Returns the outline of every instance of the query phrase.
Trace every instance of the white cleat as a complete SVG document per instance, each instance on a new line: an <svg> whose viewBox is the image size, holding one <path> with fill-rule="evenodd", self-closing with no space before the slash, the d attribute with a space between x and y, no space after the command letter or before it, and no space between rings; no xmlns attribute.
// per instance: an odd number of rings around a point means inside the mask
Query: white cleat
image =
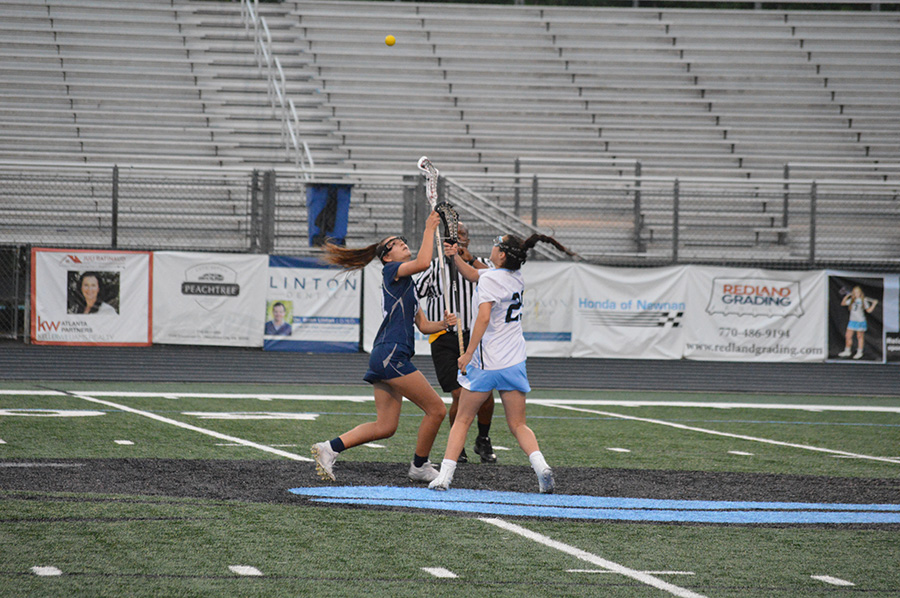
<svg viewBox="0 0 900 598"><path fill-rule="evenodd" d="M439 472L430 461L428 461L421 467L416 467L412 462L410 465L408 476L411 481L420 482L432 482L439 476Z"/></svg>
<svg viewBox="0 0 900 598"><path fill-rule="evenodd" d="M552 470L548 466L538 475L539 489L541 493L549 494L554 492L555 486L555 482Z"/></svg>
<svg viewBox="0 0 900 598"><path fill-rule="evenodd" d="M323 480L337 481L333 472L333 466L338 454L331 447L331 443L327 441L314 444L311 448L311 454L315 457L317 475Z"/></svg>
<svg viewBox="0 0 900 598"><path fill-rule="evenodd" d="M838 354L838 357L849 357L851 354L851 349L846 347L843 351Z"/></svg>

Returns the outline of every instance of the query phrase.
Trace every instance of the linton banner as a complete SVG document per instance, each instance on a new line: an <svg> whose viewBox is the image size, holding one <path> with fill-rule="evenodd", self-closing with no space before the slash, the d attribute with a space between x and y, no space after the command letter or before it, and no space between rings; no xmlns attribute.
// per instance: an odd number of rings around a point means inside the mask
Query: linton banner
<svg viewBox="0 0 900 598"><path fill-rule="evenodd" d="M175 252L155 252L154 256L153 311L154 324L153 339L154 343L175 344L262 347L263 341L268 255L214 254Z"/></svg>
<svg viewBox="0 0 900 598"><path fill-rule="evenodd" d="M821 271L774 271L693 266L687 269L690 300L686 314L684 357L688 359L742 361L822 361L825 357L825 273Z"/></svg>
<svg viewBox="0 0 900 598"><path fill-rule="evenodd" d="M346 272L313 259L304 259L289 257L269 256L267 299L265 310L264 349L272 351L334 352L355 352L359 350L362 285L360 272Z"/></svg>
<svg viewBox="0 0 900 598"><path fill-rule="evenodd" d="M150 306L151 302L150 288L151 254L147 252L48 249L34 248L31 255L31 319L32 341L37 344L146 346L151 342Z"/></svg>

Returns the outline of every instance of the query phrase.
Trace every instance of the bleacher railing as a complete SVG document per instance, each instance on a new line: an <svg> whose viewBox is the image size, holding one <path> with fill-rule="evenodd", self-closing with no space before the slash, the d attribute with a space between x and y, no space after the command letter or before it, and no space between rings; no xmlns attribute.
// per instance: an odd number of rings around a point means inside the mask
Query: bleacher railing
<svg viewBox="0 0 900 598"><path fill-rule="evenodd" d="M853 267L867 270L900 267L900 182L835 178L758 180L654 177L625 172L618 174L552 174L524 170L517 174L456 173L442 179L441 192L457 209L471 232L473 252L485 254L497 234L513 232L524 237L534 232L551 235L589 262L608 265L647 266L686 263L783 268ZM0 239L10 245L277 253L285 255L316 255L320 250L309 245L310 230L306 194L308 185L335 181L352 185L347 245L364 246L389 234L421 230L424 200L419 201L422 180L417 171L368 171L320 168L310 172L317 183L298 179L291 168L262 172L249 169L53 164L0 162ZM570 259L552 250L539 251L534 259ZM521 213L515 214L518 190Z"/></svg>
<svg viewBox="0 0 900 598"><path fill-rule="evenodd" d="M267 95L275 117L280 119L282 142L289 157L305 180L310 180L310 173L315 167L314 161L307 143L301 138L299 118L293 100L288 97L286 77L278 57L274 55L271 34L265 19L259 15L258 0L241 0L241 18L247 32L252 34L254 41L254 55L259 69L265 74L267 81Z"/></svg>

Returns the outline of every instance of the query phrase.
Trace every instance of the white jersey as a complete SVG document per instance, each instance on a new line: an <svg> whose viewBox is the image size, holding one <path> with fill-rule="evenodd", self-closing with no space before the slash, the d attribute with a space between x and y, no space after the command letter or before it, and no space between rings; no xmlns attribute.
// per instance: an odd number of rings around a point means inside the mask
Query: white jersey
<svg viewBox="0 0 900 598"><path fill-rule="evenodd" d="M480 271L480 276L473 300L473 310L471 326L473 328L480 304L489 302L493 303L489 323L471 362L473 366L483 370L498 370L518 364L526 360L526 347L521 323L524 287L524 282L521 272L499 268Z"/></svg>
<svg viewBox="0 0 900 598"><path fill-rule="evenodd" d="M849 320L853 322L866 322L866 310L870 309L874 303L870 298L853 298L850 304L850 316Z"/></svg>

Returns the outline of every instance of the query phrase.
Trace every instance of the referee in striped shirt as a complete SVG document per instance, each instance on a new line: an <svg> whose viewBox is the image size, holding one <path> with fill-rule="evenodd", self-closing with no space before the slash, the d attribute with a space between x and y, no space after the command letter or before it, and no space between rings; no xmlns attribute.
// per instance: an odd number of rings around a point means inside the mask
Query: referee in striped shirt
<svg viewBox="0 0 900 598"><path fill-rule="evenodd" d="M455 420L462 388L457 380L458 366L457 361L460 355L458 335L454 326L447 331L434 334L429 337L432 358L438 380L443 391L451 393L452 403L448 413L451 426ZM425 303L425 314L427 318L440 320L444 318L443 285L442 270L446 270L446 264L439 264L440 257L433 259L428 269L422 273L416 284L418 298ZM472 311L472 299L476 284L468 281L457 272L459 298L449 291L450 311L457 315L463 334L463 346L468 346ZM475 441L474 450L481 458L482 463L493 463L497 461L489 435L495 402L493 393L479 410L477 418L478 434ZM460 222L458 228L458 245L460 258L477 268L487 268L485 261L475 258L468 250L469 238L467 228ZM468 461L464 448L457 461L464 463Z"/></svg>

